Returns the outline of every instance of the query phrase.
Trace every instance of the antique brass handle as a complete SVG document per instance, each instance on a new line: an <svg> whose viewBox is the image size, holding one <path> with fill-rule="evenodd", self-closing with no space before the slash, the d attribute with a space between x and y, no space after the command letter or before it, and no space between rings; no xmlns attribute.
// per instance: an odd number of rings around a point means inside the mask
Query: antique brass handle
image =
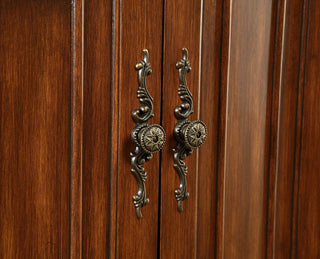
<svg viewBox="0 0 320 259"><path fill-rule="evenodd" d="M150 160L152 157L152 153L159 152L165 143L165 131L160 125L154 124L148 125L148 120L154 116L153 111L153 100L146 87L146 77L152 72L149 60L149 54L147 49L143 50L144 59L136 64L135 68L138 70L138 79L139 85L137 95L141 105L139 109L134 109L132 113L132 118L137 123L131 133L131 137L136 146L134 152L130 153L131 159L131 164L132 168L131 171L135 176L138 183L138 193L133 195L133 201L136 208L136 214L138 218L142 218L141 208L150 202L146 195L145 185L145 181L147 177L147 174L142 165L146 161Z"/></svg>
<svg viewBox="0 0 320 259"><path fill-rule="evenodd" d="M188 88L186 80L186 75L191 69L190 63L188 59L188 49L182 48L183 58L177 62L176 67L179 71L179 86L178 93L182 102L180 106L176 106L174 112L176 119L178 120L174 128L174 135L178 145L174 149L174 167L178 174L180 179L180 186L175 190L175 194L178 204L178 210L179 212L183 211L182 202L184 200L188 197L186 177L188 170L183 160L192 153L192 149L200 147L205 141L207 134L207 130L205 125L202 121L196 120L191 122L187 119L193 112L193 102L192 95Z"/></svg>

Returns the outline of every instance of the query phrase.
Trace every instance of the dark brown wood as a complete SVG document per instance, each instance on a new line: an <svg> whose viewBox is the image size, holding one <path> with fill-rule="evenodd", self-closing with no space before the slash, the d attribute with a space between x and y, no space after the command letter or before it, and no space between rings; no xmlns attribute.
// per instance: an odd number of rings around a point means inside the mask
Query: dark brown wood
<svg viewBox="0 0 320 259"><path fill-rule="evenodd" d="M130 153L134 151L134 145L129 135L135 124L131 117L132 110L141 106L137 98L138 80L135 64L143 59L142 51L145 47L149 50L151 67L153 71L151 75L147 77L147 87L151 95L154 99L154 118L150 120L150 123L160 123L161 87L162 30L163 16L163 1L137 0L122 0L120 7L120 17L119 68L119 93L118 128L113 128L113 132L118 130L119 142L118 150L112 152L118 152L118 165L117 178L118 176L117 203L118 208L117 215L117 237L116 256L119 258L157 258L158 232L159 163L159 153L154 154L152 159L144 164L147 174L146 187L147 195L150 200L149 204L142 208L142 219L137 219L136 212L133 202L132 197L138 190L138 186L135 178L131 172Z"/></svg>
<svg viewBox="0 0 320 259"><path fill-rule="evenodd" d="M194 107L194 112L189 119L192 120L199 118L198 106L199 92L199 62L201 54L200 49L201 14L202 10L201 1L186 1L167 1L165 6L164 29L163 71L162 106L162 124L167 133L167 141L162 151L161 166L161 198L160 213L161 217L160 221L160 258L195 258L196 253L197 199L197 182L198 178L197 151L194 151L192 155L186 158L186 163L188 167L187 183L187 189L190 194L189 198L183 201L183 212L179 213L177 209L177 203L174 192L180 183L178 175L173 166L173 148L177 145L172 133L176 121L174 114L174 109L176 105L180 105L181 101L178 95L179 79L178 71L175 66L177 61L182 58L182 48L185 47L189 50L189 59L191 63L192 70L187 76L188 87L193 95Z"/></svg>
<svg viewBox="0 0 320 259"><path fill-rule="evenodd" d="M297 229L296 237L297 239L296 256L303 258L315 258L320 256L320 228L319 224L320 216L320 193L319 189L320 175L319 150L320 136L319 100L320 94L319 87L320 83L319 76L320 59L319 42L319 30L320 4L316 1L308 1L308 15L306 20L308 24L307 31L306 57L305 74L303 82L303 95L301 133L300 166L301 167L297 168L299 177L298 201Z"/></svg>
<svg viewBox="0 0 320 259"><path fill-rule="evenodd" d="M231 2L228 0L222 2L222 8L221 47L220 68L219 85L220 83L219 100L219 109L218 132L218 153L217 174L216 205L216 240L215 249L216 247L215 256L217 258L223 258L224 240L224 210L225 188L225 165L226 155L225 148L226 150L225 140L226 136L227 102L228 68L229 64L229 49L230 35L231 23Z"/></svg>
<svg viewBox="0 0 320 259"><path fill-rule="evenodd" d="M265 239L263 235L263 222L264 210L263 206L264 194L264 162L265 140L266 113L268 78L270 34L272 2L263 0L259 1L240 1L234 0L231 7L230 22L230 32L227 86L227 102L225 144L225 160L224 171L225 185L223 243L222 258L261 258L263 254L263 244Z"/></svg>
<svg viewBox="0 0 320 259"><path fill-rule="evenodd" d="M281 89L280 106L278 155L276 191L276 208L275 221L274 254L275 257L284 258L289 256L293 256L292 251L295 242L295 238L293 234L294 220L293 221L294 199L296 190L295 186L295 173L296 139L297 131L300 127L297 124L298 101L301 90L299 88L299 75L303 75L303 71L299 71L304 67L300 64L304 59L304 53L306 34L306 25L303 25L303 19L306 15L303 1L289 1L286 6L283 51Z"/></svg>
<svg viewBox="0 0 320 259"><path fill-rule="evenodd" d="M111 137L111 156L110 179L110 192L109 196L110 204L110 211L109 244L108 249L109 254L109 258L116 258L117 252L117 205L118 177L119 153L119 122L118 118L119 110L119 88L120 66L119 68L120 48L120 1L113 1L112 8L112 58L111 62L112 67L111 84L112 98L110 103L111 105L111 111L112 117L111 128L112 132Z"/></svg>
<svg viewBox="0 0 320 259"><path fill-rule="evenodd" d="M319 76L318 69L320 64L319 47L319 18L320 6L317 1L292 1L287 7L286 26L284 46L286 57L283 62L285 64L283 73L284 77L282 88L279 154L279 165L278 182L276 225L275 248L275 257L282 257L290 254L290 258L318 258L320 253L319 247L320 237L319 221L320 215L319 210L320 198L318 185L319 181L319 157L320 151L318 146L319 140ZM292 39L300 39L292 45Z"/></svg>
<svg viewBox="0 0 320 259"><path fill-rule="evenodd" d="M265 241L263 244L264 258L273 258L274 254L275 234L275 226L276 222L275 218L276 206L276 190L278 167L279 127L280 99L283 57L283 36L285 16L285 1L274 0L272 7L272 16L270 38L269 63L269 71L267 97L266 122L265 156L264 195L264 222L263 234L265 237Z"/></svg>
<svg viewBox="0 0 320 259"><path fill-rule="evenodd" d="M275 37L275 55L273 68L274 72L272 94L268 94L270 100L271 116L270 148L269 152L270 156L269 172L267 229L266 233L267 241L266 258L316 258L320 255L319 246L319 193L318 189L319 175L319 166L318 159L320 151L318 146L319 138L319 107L318 103L319 95L319 79L318 75L319 61L319 31L318 27L320 6L317 1L289 1L285 3L278 1L278 21ZM281 30L281 24L285 25Z"/></svg>
<svg viewBox="0 0 320 259"><path fill-rule="evenodd" d="M112 1L85 1L84 6L83 22L84 30L84 77L83 122L83 184L82 191L83 200L82 207L83 212L82 223L82 243L83 249L82 254L83 258L105 258L109 256L110 251L109 247L110 238L109 234L110 230L110 205L111 199L116 201L116 195L110 196L111 172L111 156L115 149L111 142L112 133L117 129L111 129L112 113L112 75Z"/></svg>
<svg viewBox="0 0 320 259"><path fill-rule="evenodd" d="M14 1L6 0L0 2L0 113L0 216L0 258L65 258L69 257L70 187L70 154L71 150L70 141L71 102L70 75L71 61L70 1L61 0L57 1Z"/></svg>
<svg viewBox="0 0 320 259"><path fill-rule="evenodd" d="M72 104L71 111L71 176L70 181L71 179L70 216L70 258L81 258L82 250L82 177L83 157L82 159L83 151L83 0L77 0L72 2L71 9L71 91L71 100Z"/></svg>
<svg viewBox="0 0 320 259"><path fill-rule="evenodd" d="M320 146L320 79L319 75L320 59L320 2L316 0L220 0L184 1L128 0L20 1L4 0L0 4L0 258L69 258L306 258L318 258L320 254ZM135 124L131 118L132 109L139 107L137 96L138 82L135 64L142 59L142 48L149 49L152 74L147 77L147 87L154 100L154 118L149 122L162 124L167 134L167 141L161 154L154 154L152 159L144 164L148 176L145 184L150 203L142 209L143 219L137 219L132 197L138 190L137 181L131 173L130 153L135 148L129 135ZM188 167L187 177L189 198L183 202L183 212L179 213L174 191L179 185L179 178L173 166L173 149L176 144L172 132L176 121L173 111L181 102L178 95L178 71L174 65L182 56L182 47L188 48L192 70L187 75L188 86L193 95L194 111L189 120L200 119L207 124L208 135L205 144L185 160Z"/></svg>
<svg viewBox="0 0 320 259"><path fill-rule="evenodd" d="M320 107L319 103L320 97L320 79L319 75L320 61L320 51L319 47L320 33L319 27L320 21L320 1L310 0L307 1L305 22L307 23L307 36L306 40L304 76L301 77L302 95L301 125L301 134L298 141L300 141L299 158L300 162L295 173L298 177L297 206L296 227L296 231L295 235L296 241L296 249L293 253L298 258L320 258L320 191L319 187L320 179L320 119Z"/></svg>
<svg viewBox="0 0 320 259"><path fill-rule="evenodd" d="M222 29L223 5L222 1L210 0L204 0L203 5L201 51L201 78L200 87L201 91L200 106L200 119L206 123L208 134L205 144L201 146L199 150L198 189L197 211L196 254L196 258L215 258L216 246L217 201L219 187L217 183L218 177L218 144L220 135L218 130L219 124L218 122L220 113L223 116L219 106L221 86L220 77L221 67Z"/></svg>

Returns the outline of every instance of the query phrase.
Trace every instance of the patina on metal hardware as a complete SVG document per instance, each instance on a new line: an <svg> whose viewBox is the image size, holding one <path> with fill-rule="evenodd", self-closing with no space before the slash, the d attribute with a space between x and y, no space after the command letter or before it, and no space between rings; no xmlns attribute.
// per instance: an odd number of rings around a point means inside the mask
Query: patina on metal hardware
<svg viewBox="0 0 320 259"><path fill-rule="evenodd" d="M160 125L154 124L149 125L148 120L154 116L153 111L153 100L146 87L146 76L150 75L152 71L149 61L149 54L147 49L143 50L144 59L136 64L135 68L138 70L138 79L139 85L137 95L141 105L139 109L134 109L132 113L132 118L137 123L131 133L131 137L136 146L134 152L130 153L131 159L131 164L132 168L131 171L134 175L138 183L138 193L133 195L133 201L136 208L136 214L138 218L142 218L141 208L150 202L146 195L145 185L145 181L147 177L147 174L142 165L145 162L152 158L152 153L159 152L165 143L165 134L164 130Z"/></svg>
<svg viewBox="0 0 320 259"><path fill-rule="evenodd" d="M188 88L186 80L186 74L192 70L188 58L188 49L182 48L183 58L177 62L176 67L179 71L179 83L178 94L182 102L180 106L175 106L174 114L177 120L178 120L174 128L174 136L177 141L177 145L174 149L174 167L178 174L180 179L180 186L175 190L175 194L178 204L178 210L179 212L183 211L182 201L188 197L186 177L188 169L183 160L192 153L192 149L200 147L206 139L207 131L205 124L201 121L197 120L191 122L187 119L193 112L193 102L192 95Z"/></svg>

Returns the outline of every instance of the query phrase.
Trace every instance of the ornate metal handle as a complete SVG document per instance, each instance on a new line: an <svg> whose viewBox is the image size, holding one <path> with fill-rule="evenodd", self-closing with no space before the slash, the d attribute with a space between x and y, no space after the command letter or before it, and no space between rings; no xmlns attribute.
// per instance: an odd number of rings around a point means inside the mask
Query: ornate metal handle
<svg viewBox="0 0 320 259"><path fill-rule="evenodd" d="M137 193L133 195L133 201L136 208L136 214L138 218L142 218L141 208L150 202L146 195L145 185L145 181L147 177L147 174L142 165L146 161L150 160L152 157L152 153L159 152L162 148L165 142L165 131L160 125L154 124L148 125L148 120L154 116L153 111L153 100L146 87L146 77L152 72L149 60L149 54L147 49L143 50L144 59L136 64L135 68L138 70L138 79L139 85L137 95L141 105L139 109L134 109L132 113L132 118L137 123L131 133L131 137L136 146L134 152L130 153L131 159L132 172L136 178L139 188Z"/></svg>
<svg viewBox="0 0 320 259"><path fill-rule="evenodd" d="M192 153L192 149L200 147L206 139L207 131L205 124L201 121L197 120L191 122L187 119L193 112L193 102L192 95L188 88L186 80L186 75L191 69L190 63L188 59L188 49L182 48L183 58L177 62L176 67L179 71L179 86L178 93L182 102L180 106L176 106L174 112L176 119L178 120L174 128L174 135L178 143L174 150L174 167L178 174L180 179L180 186L175 190L175 194L178 204L178 210L179 212L183 211L182 202L184 200L188 197L186 177L188 170L183 160Z"/></svg>

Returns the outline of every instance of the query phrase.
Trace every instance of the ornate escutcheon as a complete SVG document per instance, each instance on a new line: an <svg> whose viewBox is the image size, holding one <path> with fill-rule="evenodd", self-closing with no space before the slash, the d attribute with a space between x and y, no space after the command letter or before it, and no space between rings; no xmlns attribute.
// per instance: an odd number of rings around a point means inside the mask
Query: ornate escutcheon
<svg viewBox="0 0 320 259"><path fill-rule="evenodd" d="M152 158L152 153L159 152L162 148L165 142L165 134L164 130L160 125L154 124L149 125L148 120L154 116L153 111L153 100L146 87L146 76L150 75L152 71L149 61L149 54L147 49L143 50L144 59L136 64L135 68L138 70L138 79L139 85L137 95L141 105L139 109L134 109L132 113L132 118L137 123L131 133L131 137L136 146L134 152L130 153L131 159L131 164L132 168L131 171L134 175L138 184L138 193L133 195L133 200L136 210L136 214L138 218L142 218L141 208L150 202L146 195L145 185L145 181L147 177L147 174L142 164Z"/></svg>
<svg viewBox="0 0 320 259"><path fill-rule="evenodd" d="M188 169L183 160L192 153L192 150L201 146L206 139L207 131L205 124L201 121L197 120L191 122L187 119L193 112L193 102L192 95L188 88L186 80L186 74L192 70L188 58L188 49L182 48L183 58L177 62L176 67L179 71L179 83L178 94L182 102L180 106L176 106L174 112L176 119L178 120L174 128L174 136L177 141L177 145L174 149L174 167L178 174L180 179L180 186L175 190L175 194L178 204L178 210L179 212L183 211L182 201L188 197L186 177Z"/></svg>

